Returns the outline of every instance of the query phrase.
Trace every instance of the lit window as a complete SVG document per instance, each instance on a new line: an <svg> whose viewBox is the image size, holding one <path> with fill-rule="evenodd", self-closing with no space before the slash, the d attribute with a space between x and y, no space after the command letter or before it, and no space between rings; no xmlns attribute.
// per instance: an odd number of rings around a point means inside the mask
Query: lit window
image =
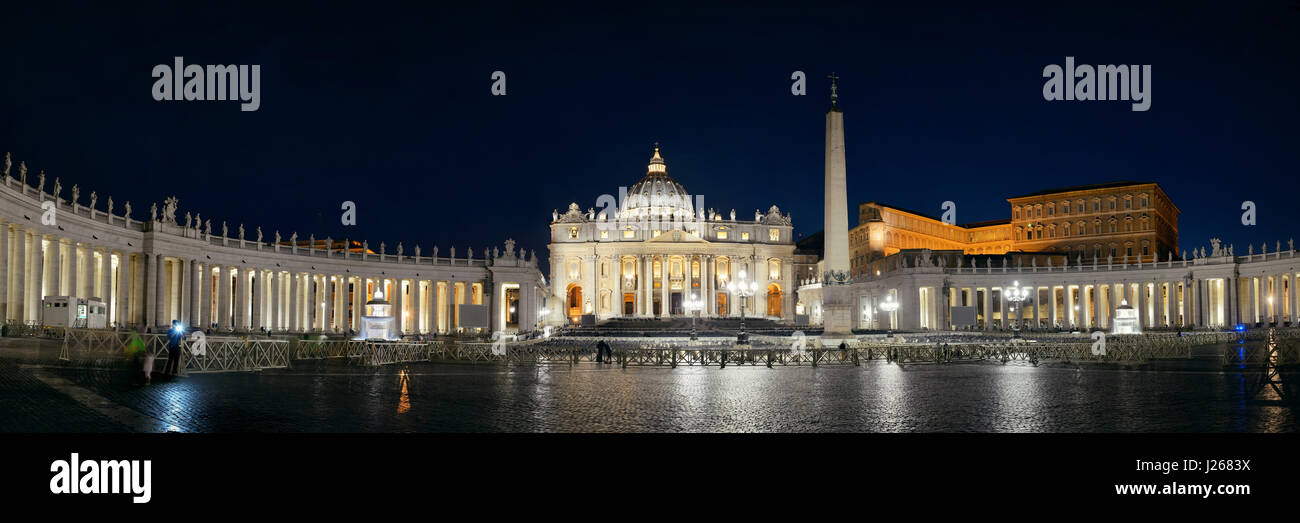
<svg viewBox="0 0 1300 523"><path fill-rule="evenodd" d="M608 237L608 231L606 230L602 230L601 233L601 238L603 239L607 239Z"/></svg>
<svg viewBox="0 0 1300 523"><path fill-rule="evenodd" d="M769 241L775 242L780 240L780 229L769 229Z"/></svg>
<svg viewBox="0 0 1300 523"><path fill-rule="evenodd" d="M656 237L660 236L661 232L660 230L659 230L654 230L652 233L652 237L658 238Z"/></svg>
<svg viewBox="0 0 1300 523"><path fill-rule="evenodd" d="M750 237L748 232L742 232L742 234L741 239L746 241L749 240L749 236Z"/></svg>
<svg viewBox="0 0 1300 523"><path fill-rule="evenodd" d="M728 235L727 231L725 230L718 230L717 233L717 239L727 239Z"/></svg>
<svg viewBox="0 0 1300 523"><path fill-rule="evenodd" d="M634 238L635 236L635 231L631 228L629 227L623 231L623 238L628 239Z"/></svg>
<svg viewBox="0 0 1300 523"><path fill-rule="evenodd" d="M578 237L578 227L574 226L576 227L570 227L569 232L569 238L572 239L577 239Z"/></svg>

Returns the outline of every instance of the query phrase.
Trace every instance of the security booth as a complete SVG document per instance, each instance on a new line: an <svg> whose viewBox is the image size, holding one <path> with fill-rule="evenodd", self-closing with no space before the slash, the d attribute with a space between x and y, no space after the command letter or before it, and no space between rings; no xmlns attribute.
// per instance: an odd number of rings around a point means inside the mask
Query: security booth
<svg viewBox="0 0 1300 523"><path fill-rule="evenodd" d="M81 298L66 296L48 296L43 299L42 314L42 323L47 326L100 329L106 328L107 308L105 304L97 298Z"/></svg>

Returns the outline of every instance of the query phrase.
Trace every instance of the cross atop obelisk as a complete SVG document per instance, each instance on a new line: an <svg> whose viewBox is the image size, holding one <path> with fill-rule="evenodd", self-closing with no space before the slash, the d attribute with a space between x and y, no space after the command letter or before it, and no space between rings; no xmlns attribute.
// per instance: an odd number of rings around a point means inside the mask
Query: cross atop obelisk
<svg viewBox="0 0 1300 523"><path fill-rule="evenodd" d="M837 92L837 81L840 77L833 72L827 77L831 80L831 96L832 108L837 108L837 101L838 97Z"/></svg>

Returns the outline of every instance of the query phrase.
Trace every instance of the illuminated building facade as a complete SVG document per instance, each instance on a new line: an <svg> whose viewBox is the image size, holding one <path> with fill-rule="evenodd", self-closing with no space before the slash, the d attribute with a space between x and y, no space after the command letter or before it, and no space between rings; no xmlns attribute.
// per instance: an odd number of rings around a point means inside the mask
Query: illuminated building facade
<svg viewBox="0 0 1300 523"><path fill-rule="evenodd" d="M667 166L657 147L642 179L628 189L622 202L606 210L582 209L573 202L565 213L554 212L550 226L551 285L552 319L557 322L576 323L586 314L598 319L687 317L692 298L702 302L699 312L702 317L739 317L742 308L732 287L741 278L756 284L757 291L745 300L745 316L784 319L793 318L794 242L790 217L773 204L766 213L756 210L752 221L737 219L734 208L729 215L699 208L682 185L667 175Z"/></svg>

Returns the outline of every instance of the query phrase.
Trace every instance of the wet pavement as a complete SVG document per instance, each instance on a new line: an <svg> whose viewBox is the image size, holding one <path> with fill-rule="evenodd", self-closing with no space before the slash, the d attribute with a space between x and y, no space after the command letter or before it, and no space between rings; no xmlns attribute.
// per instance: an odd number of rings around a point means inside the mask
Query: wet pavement
<svg viewBox="0 0 1300 523"><path fill-rule="evenodd" d="M487 364L425 363L375 368L352 366L341 360L294 362L292 369L244 373L205 374L142 386L131 384L128 372L58 365L45 358L19 359L0 353L0 432L107 432L162 429L186 432L607 432L915 432L1293 432L1300 428L1291 403L1254 400L1253 374L1220 367L1211 350L1198 359L1138 367L1055 364L1035 366L986 362L897 366L880 361L864 361L862 367L729 367L628 368L597 364L504 366ZM107 403L87 405L86 395Z"/></svg>

